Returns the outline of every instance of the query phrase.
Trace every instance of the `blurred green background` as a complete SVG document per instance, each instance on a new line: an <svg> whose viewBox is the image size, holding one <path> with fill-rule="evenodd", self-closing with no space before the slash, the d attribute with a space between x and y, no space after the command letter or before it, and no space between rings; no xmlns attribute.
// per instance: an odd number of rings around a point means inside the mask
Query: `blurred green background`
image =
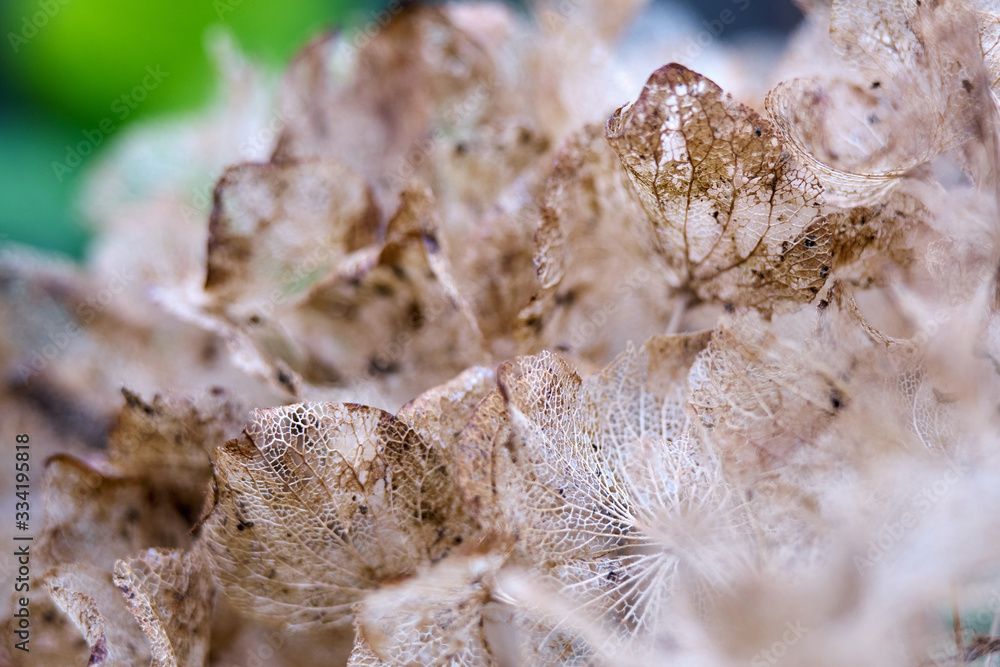
<svg viewBox="0 0 1000 667"><path fill-rule="evenodd" d="M249 58L279 71L306 40L328 27L358 25L387 4L389 0L175 0L171 2L136 2L132 0L1 0L0 17L5 42L0 49L0 238L58 250L77 259L83 256L88 232L73 204L87 163L93 156L75 156L66 150L81 143L98 143L97 154L124 125L137 119L195 109L209 100L216 88L215 73L206 49L206 33L222 26L231 32Z"/></svg>

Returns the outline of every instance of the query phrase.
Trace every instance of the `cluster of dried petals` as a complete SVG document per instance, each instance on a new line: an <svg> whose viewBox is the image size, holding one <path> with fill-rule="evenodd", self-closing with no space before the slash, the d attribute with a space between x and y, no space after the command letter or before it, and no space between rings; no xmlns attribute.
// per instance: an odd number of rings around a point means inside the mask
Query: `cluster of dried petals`
<svg viewBox="0 0 1000 667"><path fill-rule="evenodd" d="M111 283L106 269L123 247L105 240L95 273L24 257L0 257L0 360L8 378L0 397L15 427L52 440L44 481L46 517L32 555L38 624L30 664L189 666L268 660L278 665L771 664L779 649L797 664L921 664L936 656L971 662L995 650L984 632L934 653L954 633L937 618L942 605L982 606L1000 556L996 513L1000 325L996 220L1000 199L996 90L1000 9L985 1L838 0L800 3L809 17L784 69L811 74L779 83L764 98L743 104L703 75L675 62L655 70L633 103L595 111L580 101L599 97L599 67L641 2L589 6L538 1L535 23L495 5L405 6L368 40L326 34L307 46L290 67L278 97L280 132L266 161L233 164L220 175L203 225L204 255L169 266L138 248ZM167 236L171 217L152 207L144 219L159 238ZM188 238L170 247L169 258L185 254ZM176 197L181 188L164 185L157 198Z"/></svg>

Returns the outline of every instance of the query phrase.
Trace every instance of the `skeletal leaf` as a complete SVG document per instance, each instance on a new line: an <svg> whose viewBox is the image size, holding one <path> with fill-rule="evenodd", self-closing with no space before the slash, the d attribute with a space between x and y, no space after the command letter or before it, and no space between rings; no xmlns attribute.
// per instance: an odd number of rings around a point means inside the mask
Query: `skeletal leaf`
<svg viewBox="0 0 1000 667"><path fill-rule="evenodd" d="M830 36L848 62L893 97L895 110L891 123L905 150L896 149L898 164L902 169L927 160L962 144L969 169L980 183L997 169L997 137L994 101L990 93L995 81L992 49L996 11L991 2L971 2L925 3L903 0L876 2L869 0L836 0L832 5L830 15ZM870 26L870 30L857 30L858 25Z"/></svg>
<svg viewBox="0 0 1000 667"><path fill-rule="evenodd" d="M359 607L355 649L348 664L357 666L398 665L498 665L484 633L484 607L490 598L490 579L503 560L503 555L495 553L469 556L456 555L400 584L385 587L367 597Z"/></svg>
<svg viewBox="0 0 1000 667"><path fill-rule="evenodd" d="M649 632L666 618L673 589L671 582L679 563L668 537L658 527L685 517L694 522L707 511L728 513L723 484L690 436L684 405L686 370L707 340L706 335L653 337L640 348L628 348L602 373L583 380L563 361L548 352L503 364L498 377L503 405L493 393L482 402L461 437L467 462L461 480L479 513L514 537L514 559L574 604L580 617L539 621L554 626L554 644L528 642L530 649L550 658L567 649L576 654L579 623L607 628L601 636L615 644ZM510 427L502 426L505 413Z"/></svg>
<svg viewBox="0 0 1000 667"><path fill-rule="evenodd" d="M607 122L607 135L637 191L653 227L659 249L681 285L687 284L702 298L762 306L772 299L809 300L824 282L832 259L832 233L830 221L820 212L822 188L816 177L785 154L768 121L723 93L713 82L681 66L672 63L654 72L636 103L619 109Z"/></svg>
<svg viewBox="0 0 1000 667"><path fill-rule="evenodd" d="M392 415L373 408L349 404L304 404L256 411L242 438L226 443L217 455L218 500L204 528L208 557L227 596L240 607L256 615L280 621L293 628L350 623L352 608L368 591L390 580L413 574L421 564L439 560L466 537L470 529L441 452Z"/></svg>
<svg viewBox="0 0 1000 667"><path fill-rule="evenodd" d="M1000 6L993 0L982 0L972 4L978 25L980 48L983 54L984 63L990 76L989 83L994 94L1000 93Z"/></svg>
<svg viewBox="0 0 1000 667"><path fill-rule="evenodd" d="M514 474L509 468L511 458L503 453L503 448L512 447L513 432L503 393L498 387L487 394L475 408L459 437L459 447L455 456L456 482L471 515L484 526L499 534L512 532L503 511L497 480L505 479Z"/></svg>
<svg viewBox="0 0 1000 667"><path fill-rule="evenodd" d="M410 426L421 438L435 447L452 463L458 446L458 437L481 400L496 387L495 375L492 370L481 367L471 367L444 384L427 391L402 407L396 415L397 419Z"/></svg>
<svg viewBox="0 0 1000 667"><path fill-rule="evenodd" d="M815 350L816 341L795 340L801 348L782 343L755 314L747 314L722 323L713 333L712 341L691 370L691 404L703 427L708 430L720 453L728 452L727 446L720 443L743 443L758 450L760 455L782 459L797 443L810 441L850 400L845 384L838 377L839 368L827 366ZM750 457L744 454L740 458L749 461Z"/></svg>
<svg viewBox="0 0 1000 667"><path fill-rule="evenodd" d="M90 654L87 664L105 667L128 667L148 664L151 654L145 637L111 581L110 573L88 564L74 563L59 566L45 574L44 588L61 611L65 613L83 636L90 648Z"/></svg>
<svg viewBox="0 0 1000 667"><path fill-rule="evenodd" d="M150 549L136 557L118 561L115 566L114 581L124 596L130 610L149 639L153 661L151 667L176 667L205 665L208 655L211 605L214 583L202 560L202 553L196 550L183 553L159 549Z"/></svg>

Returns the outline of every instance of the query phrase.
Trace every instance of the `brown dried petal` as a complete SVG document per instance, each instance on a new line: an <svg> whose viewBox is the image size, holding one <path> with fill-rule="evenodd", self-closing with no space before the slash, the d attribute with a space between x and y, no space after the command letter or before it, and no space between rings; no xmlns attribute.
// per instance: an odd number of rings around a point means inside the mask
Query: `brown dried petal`
<svg viewBox="0 0 1000 667"><path fill-rule="evenodd" d="M347 383L377 382L385 388L385 395L402 398L397 405L474 364L484 361L484 343L471 309L453 280L449 263L441 251L434 220L434 201L428 191L417 189L405 191L399 209L390 221L385 244L379 249L356 254L346 266L314 287L304 301L299 314L302 340L307 341L313 357L338 370Z"/></svg>
<svg viewBox="0 0 1000 667"><path fill-rule="evenodd" d="M209 558L227 595L244 610L297 627L349 623L352 608L367 591L389 580L413 574L422 563L439 560L467 536L469 528L440 452L392 415L373 408L349 404L304 404L256 411L242 438L229 442L219 451L217 465L218 502L204 529Z"/></svg>
<svg viewBox="0 0 1000 667"><path fill-rule="evenodd" d="M475 665L492 666L498 664L490 648L484 632L483 608L490 597L487 579L493 575L502 562L502 554L455 556L400 584L384 587L370 595L362 602L359 608L355 650L348 665Z"/></svg>
<svg viewBox="0 0 1000 667"><path fill-rule="evenodd" d="M76 562L88 564L109 572L118 559L149 547L181 547L189 543L188 532L194 513L191 508L184 507L170 491L148 486L142 479L105 474L70 456L58 454L47 461L42 485L45 507L45 516L37 547L39 566L50 567L60 564Z"/></svg>
<svg viewBox="0 0 1000 667"><path fill-rule="evenodd" d="M175 489L184 494L190 503L200 502L211 475L210 456L217 446L239 431L245 419L245 410L227 390L217 386L196 396L155 395L150 402L126 388L121 389L125 402L108 437L108 461L120 473L146 479L151 485L166 489Z"/></svg>
<svg viewBox="0 0 1000 667"><path fill-rule="evenodd" d="M205 289L221 303L239 302L258 308L285 300L330 270L346 254L375 242L378 236L379 214L370 191L364 180L342 164L330 161L308 160L304 161L263 164L250 163L230 167L216 185L214 205L209 223L208 265Z"/></svg>
<svg viewBox="0 0 1000 667"><path fill-rule="evenodd" d="M523 352L554 348L572 357L603 366L631 340L642 339L666 328L672 305L663 284L662 263L651 248L645 214L615 155L597 126L589 126L571 136L555 156L553 169L545 185L540 223L535 234L535 258L540 286L529 305L520 313L518 323Z"/></svg>
<svg viewBox="0 0 1000 667"><path fill-rule="evenodd" d="M148 664L151 655L148 644L139 626L129 612L124 601L112 582L110 573L90 565L75 563L60 566L47 573L44 578L44 587L58 607L65 613L84 637L91 650L88 665L99 665L103 667L131 667Z"/></svg>
<svg viewBox="0 0 1000 667"><path fill-rule="evenodd" d="M660 250L669 264L701 297L766 307L770 298L810 299L825 280L823 257L829 255L828 233L820 211L822 187L814 175L791 160L778 141L769 122L723 93L715 83L680 65L670 64L654 72L636 103L618 110L607 122L607 136L631 179L651 221ZM795 248L801 257L783 266L789 247Z"/></svg>
<svg viewBox="0 0 1000 667"><path fill-rule="evenodd" d="M214 582L198 550L183 553L159 549L150 549L136 557L116 562L113 581L121 591L130 610L149 639L153 659L150 667L200 667L206 663L209 649L210 615Z"/></svg>

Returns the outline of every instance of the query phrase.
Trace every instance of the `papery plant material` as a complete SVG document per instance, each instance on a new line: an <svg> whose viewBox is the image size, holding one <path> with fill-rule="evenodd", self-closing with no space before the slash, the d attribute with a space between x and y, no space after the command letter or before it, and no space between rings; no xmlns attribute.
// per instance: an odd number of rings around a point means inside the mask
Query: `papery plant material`
<svg viewBox="0 0 1000 667"><path fill-rule="evenodd" d="M711 569L711 564L679 564L670 543L673 538L656 526L687 524L689 531L713 514L733 512L723 481L703 454L689 427L684 405L686 369L707 341L705 336L654 337L638 349L629 349L602 373L583 380L564 362L549 354L524 358L500 368L500 391L485 398L462 437L461 480L474 512L492 529L513 539L513 558L573 601L581 618L549 620L562 628L551 636L564 638L552 644L525 642L525 650L543 662L555 660L561 651L580 652L574 623L611 624L610 635L645 635L665 620L673 587L670 582L678 568ZM597 651L614 650L609 646L596 646Z"/></svg>
<svg viewBox="0 0 1000 667"><path fill-rule="evenodd" d="M211 472L211 459L215 447L229 435L238 432L245 418L245 412L236 398L219 386L191 397L155 395L150 402L128 389L122 389L125 404L110 431L108 441L108 463L119 473L145 479L149 487L176 491L181 503L188 503L191 508L189 515L197 515Z"/></svg>
<svg viewBox="0 0 1000 667"><path fill-rule="evenodd" d="M65 454L48 459L44 480L45 520L32 551L33 585L47 592L50 599L36 598L44 608L46 640L33 655L46 664L63 664L83 637L89 649L91 664L133 665L149 659L150 647L139 625L129 619L128 608L110 575L115 562L149 546L186 547L190 544L189 529L197 517L210 472L209 447L244 419L225 391L210 391L197 398L155 396L149 403L133 392L124 389L125 403L109 436L107 456L98 469ZM190 604L208 605L203 590L190 590ZM193 570L194 556L185 556L186 570Z"/></svg>
<svg viewBox="0 0 1000 667"><path fill-rule="evenodd" d="M259 310L268 304L308 287L309 280L328 272L347 254L375 242L379 235L379 213L367 183L340 163L311 160L291 163L245 164L229 168L216 185L215 201L209 227L206 291L214 298L230 305ZM316 254L317 246L326 256L318 258L308 275L298 277L296 269L303 256Z"/></svg>
<svg viewBox="0 0 1000 667"><path fill-rule="evenodd" d="M46 517L32 554L33 578L32 587L45 590L61 611L67 615L74 626L49 624L50 642L58 641L61 647L53 650L55 665L61 659L59 655L77 644L81 633L90 648L90 664L113 665L133 665L149 659L149 647L138 625L131 619L122 597L112 581L111 570L116 560L151 545L187 546L188 523L177 509L169 492L148 487L140 478L106 475L70 457L60 456L50 460L47 466L44 489Z"/></svg>
<svg viewBox="0 0 1000 667"><path fill-rule="evenodd" d="M420 437L443 453L450 467L454 465L461 431L480 403L495 387L495 375L492 370L481 367L470 367L448 382L422 394L402 407L395 417L411 427Z"/></svg>
<svg viewBox="0 0 1000 667"><path fill-rule="evenodd" d="M89 656L85 664L111 667L144 664L150 659L149 647L136 622L132 619L120 595L109 579L107 572L95 566L75 563L60 566L47 573L44 580L44 589L62 612L70 619L89 647ZM55 660L64 659L58 655ZM71 641L68 636L65 641Z"/></svg>
<svg viewBox="0 0 1000 667"><path fill-rule="evenodd" d="M429 387L421 385L440 373L441 382L474 363L483 361L485 345L470 306L459 291L446 258L442 257L435 224L433 200L425 190L404 191L400 207L389 223L384 244L356 253L351 262L316 285L305 298L302 310L303 329L314 344L317 354L356 385L371 380L382 382L387 394L404 387L411 395Z"/></svg>
<svg viewBox="0 0 1000 667"><path fill-rule="evenodd" d="M0 362L5 370L3 437L10 428L72 451L48 461L43 528L33 551L33 658L44 664L469 664L698 664L912 665L978 658L993 638L958 637L940 610L979 611L1000 562L997 504L998 287L997 9L991 2L801 1L810 17L779 71L796 73L766 94L749 83L723 88L683 64L618 71L650 48L625 27L641 3L533 3L533 19L496 5L390 6L366 31L317 38L292 64L279 93L275 145L260 145L227 170L199 153L190 169L221 172L211 212L199 223L182 203L189 175L171 175L172 156L148 172L119 154L102 181L106 233L134 220L136 231L99 242L96 272L12 257L0 261ZM775 77L744 52L713 48L710 68L720 83L741 69L754 81ZM233 142L228 114L198 127L221 150ZM166 239L183 228L186 238L144 245L130 238ZM134 143L137 153L160 155L149 138ZM102 282L118 261L124 284Z"/></svg>
<svg viewBox="0 0 1000 667"><path fill-rule="evenodd" d="M73 457L58 454L47 462L42 492L46 500L46 513L35 550L41 569L64 563L83 562L109 572L116 560L150 545L182 547L189 543L188 531L190 524L184 513L191 510L177 504L178 498L167 489L157 489L140 478L120 475L112 471L102 472Z"/></svg>
<svg viewBox="0 0 1000 667"><path fill-rule="evenodd" d="M610 358L612 350L621 349L627 340L608 340L609 335L622 334L635 341L666 328L672 313L660 259L649 248L642 207L618 164L618 159L595 125L574 134L557 152L554 169L546 181L539 224L535 232L535 257L539 286L529 305L518 315L518 336L528 349L552 348L576 358L598 363ZM612 319L623 324L622 328L606 326Z"/></svg>
<svg viewBox="0 0 1000 667"><path fill-rule="evenodd" d="M659 248L680 284L690 284L698 294L743 304L745 293L760 302L771 296L809 298L817 292L832 264L831 239L818 210L822 189L813 174L788 159L764 118L727 97L714 83L679 65L668 65L653 74L638 101L617 111L608 122L607 133L636 189L656 233Z"/></svg>
<svg viewBox="0 0 1000 667"><path fill-rule="evenodd" d="M308 47L290 69L287 76L285 102L291 120L277 145L276 158L324 156L346 161L389 198L398 192L416 162L408 155L417 141L434 129L475 125L490 108L484 104L483 88L496 82L493 59L495 46L476 39L493 35L484 31L476 36L464 31L451 17L453 8L409 7L359 49L334 37L321 38ZM492 8L483 8L486 13L496 14ZM403 178L391 178L402 170Z"/></svg>
<svg viewBox="0 0 1000 667"><path fill-rule="evenodd" d="M228 596L249 612L295 627L349 623L353 607L367 592L388 581L413 574L423 564L440 560L472 534L473 526L464 511L441 451L395 417L378 409L349 404L303 404L257 412L241 438L228 443L217 453L218 496L214 511L203 528L210 561Z"/></svg>
<svg viewBox="0 0 1000 667"><path fill-rule="evenodd" d="M118 561L115 566L114 581L124 596L130 610L149 639L152 657L151 667L175 667L204 665L208 656L210 633L210 614L214 582L203 560L202 552L197 550L184 553L151 548L137 557Z"/></svg>
<svg viewBox="0 0 1000 667"><path fill-rule="evenodd" d="M823 187L817 176L785 151L770 122L726 95L714 83L682 66L670 64L653 73L638 101L617 111L608 121L607 134L631 179L649 217L659 249L674 275L674 284L693 290L698 297L769 310L774 302L810 300L821 290L832 270L860 254L865 245L881 238L880 248L889 247L896 227L908 220L893 207L859 208L848 211L824 208Z"/></svg>
<svg viewBox="0 0 1000 667"><path fill-rule="evenodd" d="M498 664L486 638L484 608L491 598L491 578L502 563L503 553L467 556L456 555L403 583L384 587L366 598L359 609L355 648L347 665L358 667L419 664L424 665L445 665L449 664L494 666Z"/></svg>

